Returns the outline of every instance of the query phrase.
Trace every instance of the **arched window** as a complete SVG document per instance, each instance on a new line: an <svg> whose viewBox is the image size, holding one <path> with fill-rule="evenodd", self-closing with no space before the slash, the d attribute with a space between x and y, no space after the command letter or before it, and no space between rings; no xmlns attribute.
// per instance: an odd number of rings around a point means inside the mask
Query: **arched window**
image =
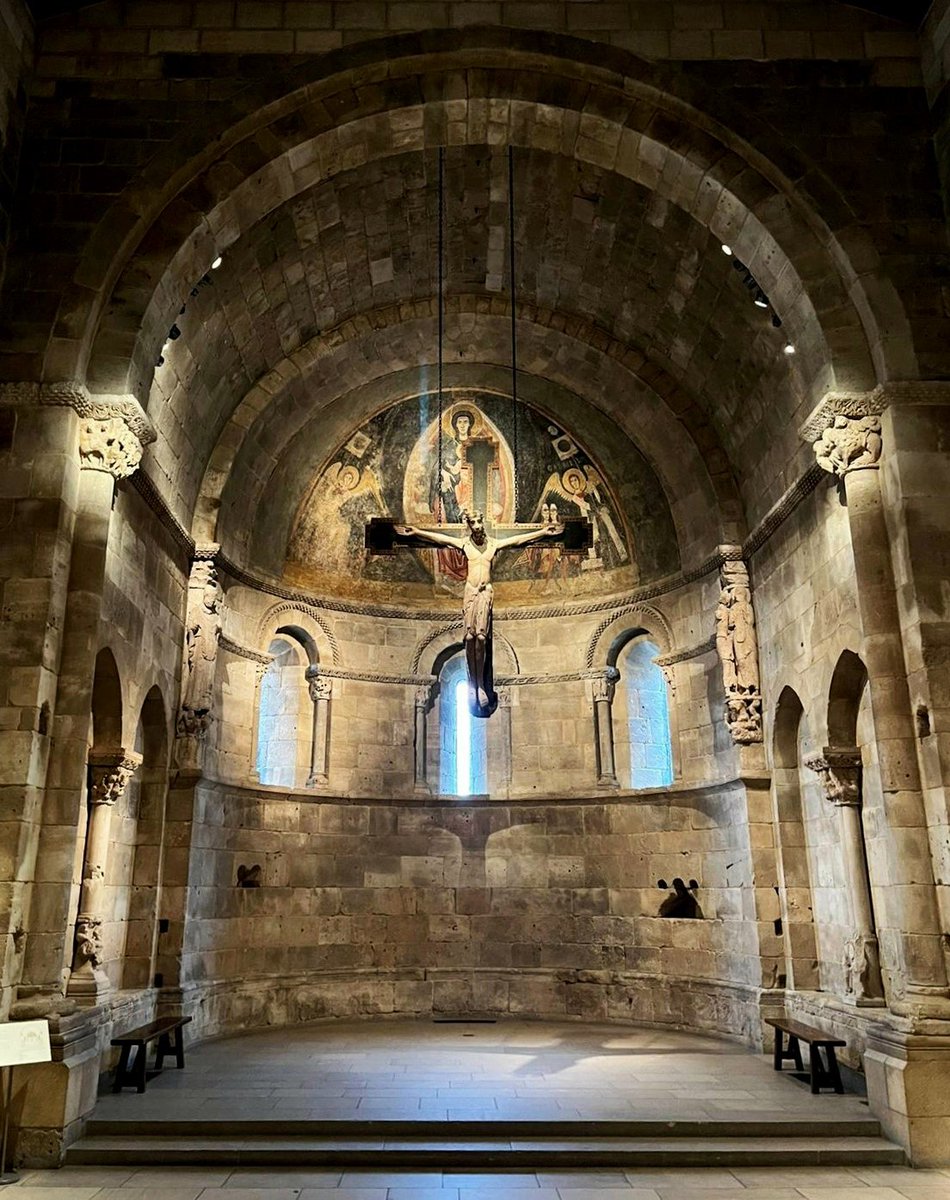
<svg viewBox="0 0 950 1200"><path fill-rule="evenodd" d="M311 731L306 714L305 702L307 694L306 675L307 657L301 646L287 636L276 636L270 644L267 651L274 657L261 682L256 766L261 783L273 786L295 787L298 783L302 764L306 764L307 747Z"/></svg>
<svg viewBox="0 0 950 1200"><path fill-rule="evenodd" d="M660 653L659 647L642 634L631 639L618 656L616 664L620 672L618 716L624 721L618 736L618 769L621 781L626 778L630 787L635 789L667 786L673 781L673 768L668 695L666 679L654 660Z"/></svg>
<svg viewBox="0 0 950 1200"><path fill-rule="evenodd" d="M441 794L467 796L487 793L487 721L471 716L468 706L468 688L466 664L463 653L448 660L440 675L439 713L440 733L440 781L439 790Z"/></svg>

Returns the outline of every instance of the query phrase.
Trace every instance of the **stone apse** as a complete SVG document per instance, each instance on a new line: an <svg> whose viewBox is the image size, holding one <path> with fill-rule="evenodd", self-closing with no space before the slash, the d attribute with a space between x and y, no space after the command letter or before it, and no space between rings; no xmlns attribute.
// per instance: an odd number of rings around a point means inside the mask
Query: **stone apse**
<svg viewBox="0 0 950 1200"><path fill-rule="evenodd" d="M31 1162L56 1162L91 1110L112 1032L162 1011L187 1011L193 1037L340 1016L496 1014L641 1022L692 1029L761 1047L763 1016L782 1009L847 1038L847 1064L866 1073L872 1109L918 1163L945 1161L950 1120L946 620L948 387L946 326L915 295L940 285L933 246L945 236L917 39L858 13L862 47L849 63L800 59L833 54L836 4L813 4L830 38L749 44L678 58L595 29L572 35L492 27L403 34L369 24L355 32L290 28L216 40L193 5L163 5L163 38L109 4L40 26L28 111L7 114L25 147L18 185L28 199L7 252L1 365L3 750L3 1016L48 1016L55 1050L41 1089L19 1099L20 1147ZM500 706L489 720L468 720L459 700L461 564L445 549L367 554L362 530L374 515L415 524L451 519L477 499L493 523L585 517L593 542L577 556L543 545L510 552L495 572L494 671ZM443 402L437 392L436 159L445 148L447 228ZM512 288L504 253L508 145L519 203L514 313L520 369L514 406L509 365ZM846 113L850 150L803 130L829 117ZM674 879L698 902L691 917L665 916ZM69 238L43 234L54 213L68 214Z"/></svg>

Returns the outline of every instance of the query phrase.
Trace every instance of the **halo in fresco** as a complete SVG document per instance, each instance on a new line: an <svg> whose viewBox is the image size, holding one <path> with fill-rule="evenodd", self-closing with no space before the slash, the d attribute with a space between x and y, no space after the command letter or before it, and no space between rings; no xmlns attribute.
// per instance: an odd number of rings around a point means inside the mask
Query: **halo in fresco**
<svg viewBox="0 0 950 1200"><path fill-rule="evenodd" d="M429 394L403 400L371 418L342 445L318 474L297 515L288 550L287 575L342 593L373 580L449 589L465 578L464 558L455 550L421 550L384 557L366 555L363 528L372 516L387 516L416 525L457 524L464 509L481 508L489 526L583 516L592 522L594 543L584 556L564 555L558 547L529 547L498 562L496 581L516 585L511 596L604 590L611 585L628 586L638 578L629 532L600 470L570 433L528 406L519 403L517 421L518 471L516 517L514 434L511 399L491 393L466 390L448 393L444 403L440 446L437 398Z"/></svg>

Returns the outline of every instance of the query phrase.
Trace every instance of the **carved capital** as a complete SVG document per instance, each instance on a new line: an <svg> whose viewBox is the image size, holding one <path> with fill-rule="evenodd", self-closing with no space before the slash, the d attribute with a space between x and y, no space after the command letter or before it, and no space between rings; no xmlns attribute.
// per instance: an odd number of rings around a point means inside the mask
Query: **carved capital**
<svg viewBox="0 0 950 1200"><path fill-rule="evenodd" d="M81 914L77 919L75 930L74 970L87 964L94 968L101 964L103 953L101 930L102 922L100 918Z"/></svg>
<svg viewBox="0 0 950 1200"><path fill-rule="evenodd" d="M611 703L614 697L616 684L620 677L619 671L614 667L607 667L602 674L591 680L593 700L597 703Z"/></svg>
<svg viewBox="0 0 950 1200"><path fill-rule="evenodd" d="M838 807L861 807L861 755L857 749L842 750L831 748L825 748L822 754L813 756L805 760L806 767L818 774L827 799Z"/></svg>
<svg viewBox="0 0 950 1200"><path fill-rule="evenodd" d="M132 776L142 761L142 756L134 751L119 750L119 751L89 756L89 802L93 805L114 805L121 797Z"/></svg>
<svg viewBox="0 0 950 1200"><path fill-rule="evenodd" d="M308 670L307 677L310 700L315 704L319 701L328 701L332 699L333 689L333 682L331 678L317 674L311 675Z"/></svg>
<svg viewBox="0 0 950 1200"><path fill-rule="evenodd" d="M813 444L818 464L824 470L840 478L852 470L878 468L882 450L881 424L880 417L874 414L854 415L840 412L833 417Z"/></svg>
<svg viewBox="0 0 950 1200"><path fill-rule="evenodd" d="M117 479L125 478L133 474L139 465L142 453L142 444L123 416L113 416L84 418L80 427L80 455L82 469L107 472Z"/></svg>
<svg viewBox="0 0 950 1200"><path fill-rule="evenodd" d="M423 684L417 686L414 691L414 708L426 711L430 708L433 697L433 686L430 684Z"/></svg>

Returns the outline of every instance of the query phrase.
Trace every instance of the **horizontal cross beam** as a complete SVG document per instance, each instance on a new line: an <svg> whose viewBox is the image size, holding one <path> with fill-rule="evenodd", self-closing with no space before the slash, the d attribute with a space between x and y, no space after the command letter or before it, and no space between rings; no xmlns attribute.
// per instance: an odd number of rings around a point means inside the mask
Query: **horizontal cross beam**
<svg viewBox="0 0 950 1200"><path fill-rule="evenodd" d="M403 537L396 534L395 527L404 523L388 517L373 517L365 528L365 548L375 555L393 555L400 548L433 549L432 544L418 537ZM545 537L532 544L539 546L559 546L565 554L581 554L591 547L593 534L591 523L584 517L559 518L559 523L564 525L562 533ZM501 538L545 528L536 524L508 524L490 527L489 536ZM463 538L469 533L468 526L463 524L447 524L436 527L440 533Z"/></svg>

